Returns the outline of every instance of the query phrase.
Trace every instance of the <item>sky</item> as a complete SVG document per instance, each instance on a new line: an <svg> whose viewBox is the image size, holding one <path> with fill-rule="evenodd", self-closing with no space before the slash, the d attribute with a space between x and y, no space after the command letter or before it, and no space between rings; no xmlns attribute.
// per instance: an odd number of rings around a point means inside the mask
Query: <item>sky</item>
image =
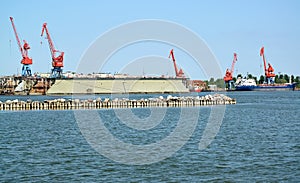
<svg viewBox="0 0 300 183"><path fill-rule="evenodd" d="M30 45L29 55L33 60L32 71L40 73L50 72L51 68L51 58L47 40L40 36L43 22L47 22L49 31L57 50L65 51L64 71L76 72L83 56L92 44L102 35L111 30L127 23L147 19L160 20L175 23L190 30L203 40L214 55L222 72L231 67L234 52L238 53L238 60L235 66L234 75L239 74L245 75L249 73L256 76L263 74L263 63L259 53L261 47L265 46L265 54L267 61L271 63L277 73L300 76L300 63L300 1L294 0L254 0L250 1L232 0L213 0L207 1L201 0L179 1L161 0L141 1L136 0L120 1L113 0L109 1L94 0L80 1L64 1L58 0L46 1L26 0L28 1L3 0L0 7L0 46L1 58L0 76L17 74L21 72L20 55L9 17L12 16L21 40L25 39ZM170 49L174 48L174 52L178 66L192 79L208 79L203 68L196 65L193 57L174 45L156 42L143 42L130 45L117 51L100 70L95 69L89 72L100 72L136 74L143 75L162 75L175 76L172 63L168 58ZM141 66L140 59L150 55L156 60L151 63L151 59L143 59L147 64ZM131 70L127 67L137 68Z"/></svg>

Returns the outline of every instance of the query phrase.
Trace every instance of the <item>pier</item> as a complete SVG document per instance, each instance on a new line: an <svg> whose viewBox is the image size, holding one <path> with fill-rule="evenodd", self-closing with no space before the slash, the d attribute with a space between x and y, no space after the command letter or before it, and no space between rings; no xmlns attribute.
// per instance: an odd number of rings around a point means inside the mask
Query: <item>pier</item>
<svg viewBox="0 0 300 183"><path fill-rule="evenodd" d="M76 99L63 99L63 98L52 100L37 101L33 101L27 100L28 101L12 100L8 100L4 102L0 102L0 110L5 111L31 110L68 110L91 109L100 109L123 108L134 108L167 107L195 107L202 106L221 105L225 105L236 104L236 100L222 94L216 94L198 97L177 97L169 96L166 98L160 97L156 98L138 99L129 99L125 98L121 99L111 99L107 98L103 99L99 98L95 99L88 99L84 100Z"/></svg>

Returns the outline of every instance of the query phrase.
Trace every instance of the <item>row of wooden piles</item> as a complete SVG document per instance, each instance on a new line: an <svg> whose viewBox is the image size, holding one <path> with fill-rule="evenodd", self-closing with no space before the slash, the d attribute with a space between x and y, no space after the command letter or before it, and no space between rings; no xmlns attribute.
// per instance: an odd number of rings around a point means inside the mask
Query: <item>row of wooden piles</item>
<svg viewBox="0 0 300 183"><path fill-rule="evenodd" d="M116 98L112 100L108 98L102 100L101 98L84 100L76 99L61 99L38 101L32 101L28 100L26 101L12 100L8 100L4 102L0 102L0 110L66 110L87 109L120 108L133 108L156 107L195 107L199 106L220 105L236 104L236 100L222 94L217 94L213 95L208 95L200 97L178 97L168 96L166 99L161 96L157 98L139 99L118 99Z"/></svg>

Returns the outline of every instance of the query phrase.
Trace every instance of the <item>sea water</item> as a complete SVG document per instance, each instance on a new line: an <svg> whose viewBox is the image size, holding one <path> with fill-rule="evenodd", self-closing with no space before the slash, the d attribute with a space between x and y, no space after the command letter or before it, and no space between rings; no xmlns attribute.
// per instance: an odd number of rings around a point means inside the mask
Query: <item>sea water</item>
<svg viewBox="0 0 300 183"><path fill-rule="evenodd" d="M291 92L229 92L224 94L237 99L237 105L229 105L225 107L225 112L217 132L209 145L203 149L199 149L199 144L213 109L209 107L197 107L198 113L189 114L182 120L182 108L164 108L110 109L105 109L89 111L80 111L79 116L77 112L69 110L57 111L0 111L0 182L154 182L222 182L226 181L233 182L245 181L250 182L258 181L263 182L299 182L300 176L300 92L295 91ZM133 157L124 163L100 152L105 148L110 147L109 141L101 138L95 139L109 146L101 146L100 151L86 138L78 121L79 117L84 121L86 113L90 112L99 116L92 118L86 115L86 120L101 120L112 136L125 143L141 146L161 142L175 131L180 119L189 126L191 118L196 116L197 121L194 129L185 143L170 155L160 160L158 156L147 157L151 161L147 164L137 165L140 160ZM146 129L135 129L122 121L128 116L135 116L136 123L147 121L153 113L161 115L153 127ZM1 96L0 101L17 98L21 100L42 100L58 98L46 96ZM157 97L156 95L130 95L131 98L142 98ZM81 96L81 98L104 98L110 96ZM117 149L107 149L108 153L118 154ZM170 142L175 144L181 140L178 136ZM199 95L205 95L210 93L199 93ZM121 158L127 158L132 155L128 155ZM63 98L71 98L69 95Z"/></svg>

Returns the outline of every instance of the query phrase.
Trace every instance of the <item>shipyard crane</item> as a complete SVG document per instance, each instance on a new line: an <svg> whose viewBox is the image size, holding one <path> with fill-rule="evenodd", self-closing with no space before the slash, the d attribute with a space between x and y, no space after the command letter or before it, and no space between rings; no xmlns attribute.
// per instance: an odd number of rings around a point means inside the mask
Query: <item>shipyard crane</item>
<svg viewBox="0 0 300 183"><path fill-rule="evenodd" d="M13 20L13 17L10 17L10 20L14 31L18 46L22 56L21 64L23 64L22 69L22 76L31 76L31 70L30 65L32 64L32 60L28 55L28 51L30 48L29 44L24 40L23 41L24 43L22 47L19 37Z"/></svg>
<svg viewBox="0 0 300 183"><path fill-rule="evenodd" d="M174 52L172 48L169 55L169 59L171 56L173 61L176 77L182 78L183 76L184 78L184 73L182 69L180 68L179 72L177 66L176 61L174 56Z"/></svg>
<svg viewBox="0 0 300 183"><path fill-rule="evenodd" d="M267 64L264 54L264 47L262 47L260 51L260 56L262 56L264 65L265 76L266 78L267 84L271 84L271 83L273 84L274 83L274 79L275 75L274 72L274 68L270 65L272 64L268 63L268 69L267 66L266 62Z"/></svg>
<svg viewBox="0 0 300 183"><path fill-rule="evenodd" d="M62 75L62 71L64 56L64 52L62 52L58 50L55 49L53 42L51 38L47 27L47 23L44 23L42 27L42 31L41 35L42 37L45 30L47 38L48 41L51 54L52 60L52 67L53 67L51 71L51 77L54 78L60 78ZM58 57L57 54L57 53L59 53Z"/></svg>
<svg viewBox="0 0 300 183"><path fill-rule="evenodd" d="M231 70L228 69L227 68L226 73L224 77L225 84L228 84L228 89L231 89L232 87L233 82L233 78L234 66L237 60L237 55L238 54L234 53L234 56L231 67Z"/></svg>

